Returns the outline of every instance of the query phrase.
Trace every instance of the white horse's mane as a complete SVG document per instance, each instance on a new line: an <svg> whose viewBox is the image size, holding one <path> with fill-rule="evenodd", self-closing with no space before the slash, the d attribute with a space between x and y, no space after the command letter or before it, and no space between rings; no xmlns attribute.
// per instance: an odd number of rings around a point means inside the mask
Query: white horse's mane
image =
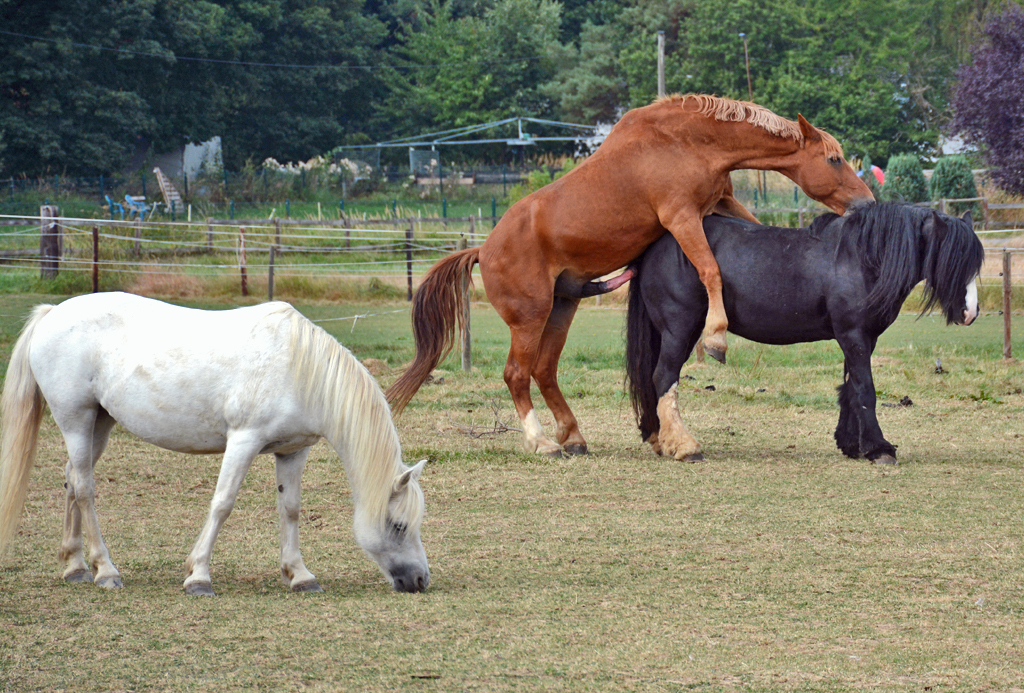
<svg viewBox="0 0 1024 693"><path fill-rule="evenodd" d="M291 373L309 411L321 417L321 433L340 455L350 477L356 502L362 504L369 520L382 526L386 523L388 507L395 478L407 469L402 461L400 444L389 406L378 383L361 363L333 337L284 303L280 313L291 325ZM403 494L403 504L395 510L409 526L418 526L423 516L424 506L422 492Z"/></svg>

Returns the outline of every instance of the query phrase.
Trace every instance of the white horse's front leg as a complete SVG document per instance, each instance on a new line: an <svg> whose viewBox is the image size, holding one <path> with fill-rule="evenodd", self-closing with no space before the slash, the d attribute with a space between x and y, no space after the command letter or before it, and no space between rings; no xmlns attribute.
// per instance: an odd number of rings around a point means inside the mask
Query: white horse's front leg
<svg viewBox="0 0 1024 693"><path fill-rule="evenodd" d="M299 547L299 523L301 503L301 478L309 451L308 447L289 455L276 455L276 471L278 499L282 580L295 592L323 592L313 574L305 567Z"/></svg>
<svg viewBox="0 0 1024 693"><path fill-rule="evenodd" d="M220 530L233 508L241 484L252 462L261 449L262 441L246 434L234 434L229 436L209 514L201 532L185 563L188 576L184 582L185 593L192 596L214 596L209 570L213 546Z"/></svg>

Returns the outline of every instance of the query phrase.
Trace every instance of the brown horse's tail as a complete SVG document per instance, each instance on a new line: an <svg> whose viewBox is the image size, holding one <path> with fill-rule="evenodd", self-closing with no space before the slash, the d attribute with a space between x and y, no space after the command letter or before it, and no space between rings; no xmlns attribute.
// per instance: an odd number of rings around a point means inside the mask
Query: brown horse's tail
<svg viewBox="0 0 1024 693"><path fill-rule="evenodd" d="M402 411L434 369L452 351L463 320L462 307L468 287L473 266L478 262L480 247L475 247L453 253L436 264L429 270L414 297L412 312L412 322L416 353L414 360L399 378L385 393L395 415Z"/></svg>

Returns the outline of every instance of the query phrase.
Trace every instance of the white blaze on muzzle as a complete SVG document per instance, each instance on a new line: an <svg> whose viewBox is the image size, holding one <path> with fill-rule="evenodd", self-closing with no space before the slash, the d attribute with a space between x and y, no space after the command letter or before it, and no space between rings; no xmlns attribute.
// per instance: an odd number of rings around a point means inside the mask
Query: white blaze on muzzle
<svg viewBox="0 0 1024 693"><path fill-rule="evenodd" d="M963 325L971 325L977 317L979 313L977 281L977 277L968 284L966 289L964 318Z"/></svg>

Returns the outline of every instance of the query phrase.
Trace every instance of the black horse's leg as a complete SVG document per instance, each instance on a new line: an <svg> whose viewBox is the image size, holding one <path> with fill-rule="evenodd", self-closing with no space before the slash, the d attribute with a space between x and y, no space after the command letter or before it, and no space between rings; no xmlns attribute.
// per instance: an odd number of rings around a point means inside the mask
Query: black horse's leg
<svg viewBox="0 0 1024 693"><path fill-rule="evenodd" d="M835 436L838 447L849 457L864 457L878 464L896 464L896 448L884 438L876 414L876 399L870 361L877 338L868 337L860 331L854 331L836 336L845 356L844 371L844 382L839 389L840 417Z"/></svg>
<svg viewBox="0 0 1024 693"><path fill-rule="evenodd" d="M658 401L657 410L660 425L659 430L647 438L655 452L681 460L694 462L704 459L699 442L687 430L679 413L677 392L680 370L688 359L701 334L701 320L692 323L674 324L672 330L662 331L661 350L653 378Z"/></svg>

